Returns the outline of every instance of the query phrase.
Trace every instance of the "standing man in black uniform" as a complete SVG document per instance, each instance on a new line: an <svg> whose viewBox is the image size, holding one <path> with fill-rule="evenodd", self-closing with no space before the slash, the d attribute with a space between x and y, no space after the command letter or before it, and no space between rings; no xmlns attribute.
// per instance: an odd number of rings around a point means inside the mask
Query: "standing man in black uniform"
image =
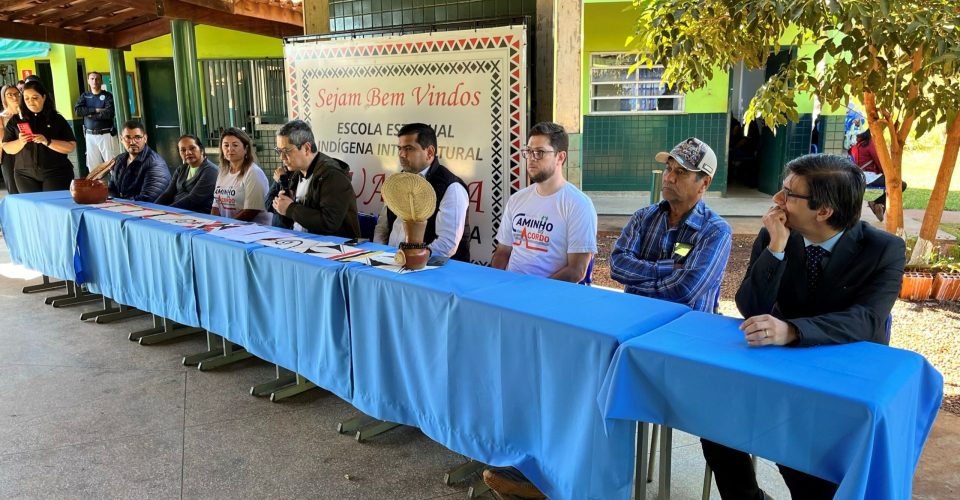
<svg viewBox="0 0 960 500"><path fill-rule="evenodd" d="M111 93L103 89L102 75L97 72L89 72L87 81L91 91L82 93L74 107L75 115L83 118L86 149L86 167L91 170L98 165L115 157L120 153L116 136L117 132L114 120L114 100ZM121 78L119 84L123 83Z"/></svg>

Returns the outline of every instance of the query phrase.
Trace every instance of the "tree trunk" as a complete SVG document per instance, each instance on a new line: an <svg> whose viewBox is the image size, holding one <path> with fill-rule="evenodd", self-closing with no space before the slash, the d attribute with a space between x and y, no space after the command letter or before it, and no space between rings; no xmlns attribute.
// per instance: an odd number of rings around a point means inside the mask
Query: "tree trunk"
<svg viewBox="0 0 960 500"><path fill-rule="evenodd" d="M933 190L925 212L919 236L910 258L908 265L920 265L929 264L932 254L937 233L945 206L950 184L960 149L960 114L959 112L947 126L947 136L942 158Z"/></svg>
<svg viewBox="0 0 960 500"><path fill-rule="evenodd" d="M876 99L874 93L866 92L864 96L864 104L872 140L875 145L880 165L884 173L887 197L886 202L885 229L889 232L904 238L903 219L902 194L900 188L902 180L901 168L902 164L903 145L898 138L898 131L892 128L892 124L881 118L876 106ZM889 127L891 143L888 145L883 131Z"/></svg>

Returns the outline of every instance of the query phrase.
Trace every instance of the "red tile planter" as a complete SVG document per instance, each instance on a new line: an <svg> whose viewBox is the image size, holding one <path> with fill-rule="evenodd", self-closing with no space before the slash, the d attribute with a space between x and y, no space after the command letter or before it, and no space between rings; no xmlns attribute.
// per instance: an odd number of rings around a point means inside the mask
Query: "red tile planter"
<svg viewBox="0 0 960 500"><path fill-rule="evenodd" d="M920 301L929 299L931 296L934 278L932 274L923 272L905 272L903 276L902 285L899 298L905 300Z"/></svg>
<svg viewBox="0 0 960 500"><path fill-rule="evenodd" d="M957 301L960 297L960 273L946 273L942 272L937 274L934 278L932 295L935 300L942 301Z"/></svg>

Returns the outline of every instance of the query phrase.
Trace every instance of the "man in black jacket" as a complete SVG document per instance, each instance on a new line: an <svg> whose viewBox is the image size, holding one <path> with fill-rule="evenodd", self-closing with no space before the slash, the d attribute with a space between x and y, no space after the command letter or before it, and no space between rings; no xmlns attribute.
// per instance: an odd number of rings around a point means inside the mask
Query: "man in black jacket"
<svg viewBox="0 0 960 500"><path fill-rule="evenodd" d="M782 189L774 197L775 204L763 218L763 227L755 241L747 273L736 295L736 303L745 320L741 326L749 346L758 347L773 345L801 347L867 341L888 344L886 322L900 290L905 260L905 244L900 238L876 229L860 220L865 184L863 172L848 159L838 156L821 154L804 156L789 162ZM748 454L702 439L705 459L713 470L721 496L726 499L763 499L765 495L757 484L751 460ZM839 486L835 483L780 465L780 470L793 498L832 499Z"/></svg>
<svg viewBox="0 0 960 500"><path fill-rule="evenodd" d="M352 239L360 236L356 196L349 177L346 164L317 151L316 143L310 126L302 120L294 120L284 125L276 134L277 146L275 150L289 172L287 186L279 179L267 199L267 210L279 214L281 226L315 234L339 236Z"/></svg>
<svg viewBox="0 0 960 500"><path fill-rule="evenodd" d="M143 125L137 120L129 120L124 124L121 136L126 152L116 157L116 161L109 184L109 193L114 197L138 201L154 202L167 188L171 178L170 171L164 159L147 145L147 136Z"/></svg>
<svg viewBox="0 0 960 500"><path fill-rule="evenodd" d="M428 125L420 123L411 123L402 127L398 133L398 151L401 168L404 172L417 173L424 176L436 193L437 206L434 212L427 221L424 238L432 254L466 262L470 262L469 243L469 223L467 219L468 197L465 183L448 169L439 163L437 156L437 138L434 129ZM385 206L381 213L374 235L374 242L396 246L405 239L403 224L397 223L397 216Z"/></svg>

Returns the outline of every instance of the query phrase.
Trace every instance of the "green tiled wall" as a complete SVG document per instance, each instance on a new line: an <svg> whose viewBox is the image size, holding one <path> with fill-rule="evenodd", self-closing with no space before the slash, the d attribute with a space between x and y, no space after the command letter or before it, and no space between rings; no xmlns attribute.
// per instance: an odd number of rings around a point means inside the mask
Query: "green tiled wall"
<svg viewBox="0 0 960 500"><path fill-rule="evenodd" d="M646 191L650 189L652 170L660 168L654 157L659 151L668 151L675 145L688 137L695 136L708 143L718 155L718 171L711 186L710 191L725 191L727 183L727 153L728 119L726 113L704 113L706 114L585 116L583 134L583 189L589 191Z"/></svg>
<svg viewBox="0 0 960 500"><path fill-rule="evenodd" d="M536 0L329 0L330 26L331 32L385 28L438 22L463 21L500 17L534 15Z"/></svg>
<svg viewBox="0 0 960 500"><path fill-rule="evenodd" d="M823 146L823 152L827 153L845 155L846 153L843 148L845 117L842 115L823 115L821 118L821 139Z"/></svg>
<svg viewBox="0 0 960 500"><path fill-rule="evenodd" d="M587 191L646 191L650 189L652 170L661 168L654 158L657 152L669 150L677 143L691 136L698 137L712 146L718 157L718 171L709 190L725 192L728 184L727 151L728 123L726 114L712 114L585 116L582 147L583 189ZM760 180L767 179L768 189L779 184L782 179L782 167L790 160L809 152L812 114L802 114L799 122L782 128L787 137L783 148L770 147L765 150L778 157L762 161ZM844 116L821 116L824 153L842 154Z"/></svg>

